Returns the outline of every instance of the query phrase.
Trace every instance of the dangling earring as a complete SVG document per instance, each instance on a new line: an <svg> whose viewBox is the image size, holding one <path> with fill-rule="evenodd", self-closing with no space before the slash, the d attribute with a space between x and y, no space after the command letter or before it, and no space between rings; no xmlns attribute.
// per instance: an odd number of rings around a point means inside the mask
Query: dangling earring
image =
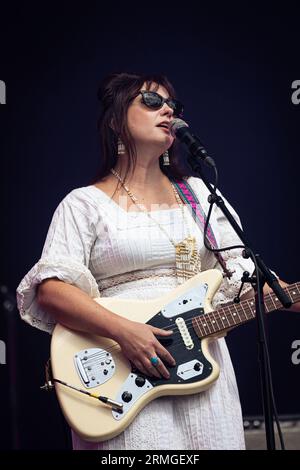
<svg viewBox="0 0 300 470"><path fill-rule="evenodd" d="M121 140L119 136L117 144L118 148L118 156L121 155L125 154L125 146Z"/></svg>
<svg viewBox="0 0 300 470"><path fill-rule="evenodd" d="M170 163L168 150L166 150L163 154L163 166L170 166Z"/></svg>

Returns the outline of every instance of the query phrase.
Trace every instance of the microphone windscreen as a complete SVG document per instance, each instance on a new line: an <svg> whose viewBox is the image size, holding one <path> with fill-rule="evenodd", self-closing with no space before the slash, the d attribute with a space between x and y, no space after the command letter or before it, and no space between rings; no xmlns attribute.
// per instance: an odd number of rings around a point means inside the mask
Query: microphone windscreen
<svg viewBox="0 0 300 470"><path fill-rule="evenodd" d="M184 120L177 118L176 118L172 120L170 126L170 131L174 138L175 136L176 138L176 134L177 130L178 130L183 127L189 127L189 126Z"/></svg>

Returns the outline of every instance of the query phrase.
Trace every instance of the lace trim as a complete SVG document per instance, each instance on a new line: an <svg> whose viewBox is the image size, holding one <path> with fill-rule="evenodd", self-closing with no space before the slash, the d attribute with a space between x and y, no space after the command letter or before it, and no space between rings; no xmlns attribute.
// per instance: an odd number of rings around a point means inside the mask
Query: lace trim
<svg viewBox="0 0 300 470"><path fill-rule="evenodd" d="M239 291L241 284L241 278L244 271L247 270L252 273L254 264L250 259L245 259L239 256L239 250L232 250L224 252L224 258L226 261L228 269L233 273L231 278L223 278L221 285L215 295L213 299L212 304L213 308L217 308L220 305L226 304L233 301L233 299ZM253 288L250 284L245 284L241 292L241 296L245 294ZM213 267L221 270L220 264L216 263L217 264Z"/></svg>
<svg viewBox="0 0 300 470"><path fill-rule="evenodd" d="M159 269L155 269L139 270L131 272L120 274L98 281L100 290L104 290L117 285L129 282L145 279L151 278L172 277L177 277L175 268L163 268Z"/></svg>
<svg viewBox="0 0 300 470"><path fill-rule="evenodd" d="M18 309L23 320L35 327L36 327L51 334L55 325L55 321L51 318L51 315L41 310L36 300L36 290L38 285L45 279L54 277L62 280L67 283L75 285L80 288L91 297L99 297L100 295L96 281L88 268L82 264L69 258L54 258L50 259L45 257L40 259L25 276L17 288L16 294Z"/></svg>

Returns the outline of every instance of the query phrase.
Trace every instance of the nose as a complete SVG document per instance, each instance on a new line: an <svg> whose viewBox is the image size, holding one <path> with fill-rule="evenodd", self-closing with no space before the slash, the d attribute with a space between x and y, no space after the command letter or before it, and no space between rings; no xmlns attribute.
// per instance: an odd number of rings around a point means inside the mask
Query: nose
<svg viewBox="0 0 300 470"><path fill-rule="evenodd" d="M174 110L166 103L164 103L163 107L161 109L161 114L164 115L169 115L167 116L172 117L174 113Z"/></svg>

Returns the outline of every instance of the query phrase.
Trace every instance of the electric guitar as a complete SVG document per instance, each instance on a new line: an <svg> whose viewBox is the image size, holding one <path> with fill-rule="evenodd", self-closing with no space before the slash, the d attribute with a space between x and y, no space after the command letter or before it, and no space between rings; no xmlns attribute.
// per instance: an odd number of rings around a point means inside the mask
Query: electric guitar
<svg viewBox="0 0 300 470"><path fill-rule="evenodd" d="M228 330L255 318L255 303L254 298L231 304L213 311L211 302L222 281L222 273L217 270L208 270L195 276L161 297L148 301L111 298L95 298L94 300L104 307L128 319L164 329L173 329L173 334L160 341L176 360L176 365L172 367L166 366L170 373L170 379L149 377L139 372L123 354L119 345L113 340L103 337L74 331L57 324L54 331L51 343L51 361L53 381L61 408L67 421L71 427L82 439L95 442L110 439L121 433L132 421L145 405L156 398L165 395L181 395L197 393L206 390L216 381L219 375L219 366L209 353L209 343L216 338L224 336ZM272 292L264 296L265 307L267 312L279 309L283 306ZM293 303L300 300L300 282L289 286L285 290Z"/></svg>

